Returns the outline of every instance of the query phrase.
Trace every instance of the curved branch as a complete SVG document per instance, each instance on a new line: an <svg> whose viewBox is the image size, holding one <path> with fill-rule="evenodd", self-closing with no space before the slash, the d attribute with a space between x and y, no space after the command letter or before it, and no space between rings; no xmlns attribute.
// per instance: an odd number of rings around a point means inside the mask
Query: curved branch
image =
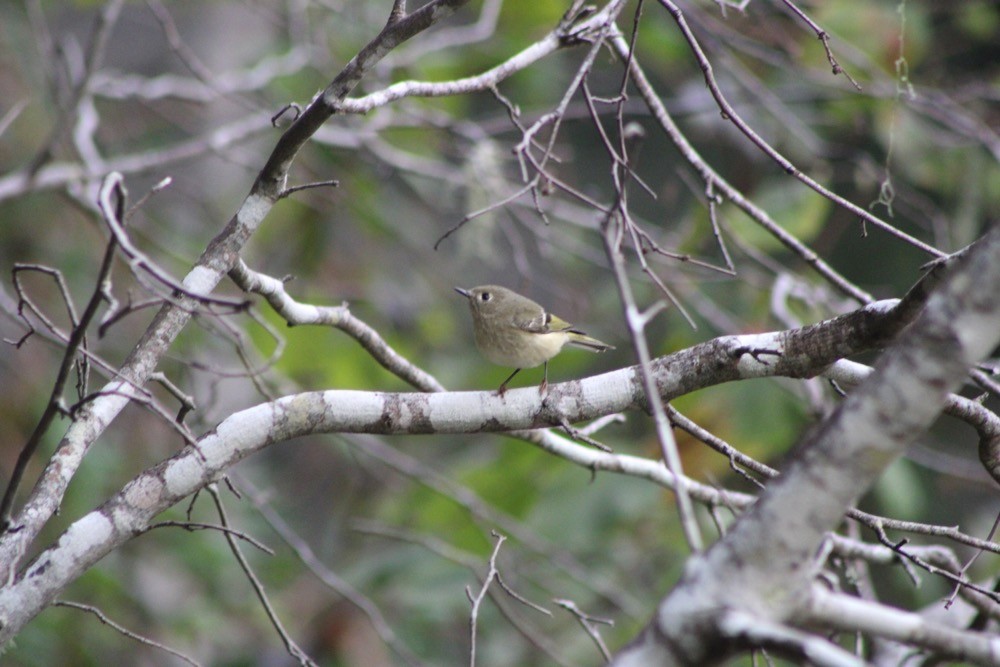
<svg viewBox="0 0 1000 667"><path fill-rule="evenodd" d="M182 283L187 294L208 295L236 264L243 247L260 226L283 191L289 169L300 148L335 110L336 103L350 92L373 65L394 47L456 11L468 0L433 0L411 15L403 17L393 13L384 29L356 56L282 136L239 209L223 229L210 243ZM11 520L13 528L0 536L0 581L13 577L20 561L49 519L58 509L67 487L91 445L127 405L138 387L146 382L175 339L191 319L196 300L184 293L160 310L122 366L119 379L102 389L102 396L81 410L58 446L57 452L44 471L21 512Z"/></svg>
<svg viewBox="0 0 1000 667"><path fill-rule="evenodd" d="M146 526L160 512L220 478L233 464L270 445L307 434L342 432L401 434L496 432L560 425L642 407L648 399L633 367L582 380L552 385L544 398L533 388L511 390L501 397L491 392L419 393L400 394L337 390L293 395L235 413L197 443L140 475L101 507L74 523L54 547L42 553L19 580L0 592L0 644L14 635L27 621L48 605L63 586ZM813 375L840 356L881 341L906 324L897 317L897 302L879 302L848 315L792 331L720 338L656 360L651 366L656 388L666 400L707 385L738 379L782 374L797 377ZM660 463L573 446L575 457L593 467L677 483ZM983 329L993 335L1000 330L1000 323L990 328L989 300L1000 301L1000 288L985 296L984 313L974 336L963 332L961 342L978 349L988 341ZM753 497L742 498L691 482L688 489L693 499L747 505ZM991 252L990 261L1000 252L999 228L969 259ZM977 280L991 285L989 271L977 262ZM779 477L778 486L794 483L801 474L792 472ZM829 505L823 511L839 519L846 507ZM566 446L556 440L546 440L546 447ZM993 261L992 273L1000 274L1000 262ZM847 400L857 402L861 389ZM964 354L953 365L969 361ZM793 550L784 560L801 553Z"/></svg>
<svg viewBox="0 0 1000 667"><path fill-rule="evenodd" d="M917 320L879 361L875 373L844 401L834 413L801 441L782 475L767 487L761 497L705 555L688 562L682 580L660 604L651 624L612 664L687 664L719 659L735 649L718 620L717 609L740 610L791 626L801 626L816 597L808 592L815 573L814 557L827 532L834 529L848 509L934 420L949 398L949 392L961 384L970 368L1000 342L1000 226L995 226L968 254L930 298ZM930 633L907 637L913 644L982 664L996 664L1000 658L1000 641L966 633L955 642Z"/></svg>

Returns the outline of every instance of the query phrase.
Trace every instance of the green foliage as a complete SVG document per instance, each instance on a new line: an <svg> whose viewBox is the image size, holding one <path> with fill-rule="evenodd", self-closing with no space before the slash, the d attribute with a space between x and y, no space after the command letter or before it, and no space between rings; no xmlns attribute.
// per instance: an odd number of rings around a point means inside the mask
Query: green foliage
<svg viewBox="0 0 1000 667"><path fill-rule="evenodd" d="M272 276L295 275L286 290L303 303L348 306L398 353L452 388L493 391L512 370L491 365L475 350L466 306L451 288L497 282L524 292L619 349L600 356L568 350L549 364L553 383L634 364L633 347L597 229L603 217L582 201L614 202L610 159L580 94L571 99L546 169L574 192L553 186L535 201L526 196L470 221L435 250L435 242L468 214L496 203L522 187L521 167L511 149L523 136L493 94L404 100L360 118L337 114L295 160L292 185L337 178L340 186L302 191L278 203L241 257ZM385 439L417 469L405 471L366 449L366 439L282 443L239 466L234 475L249 477L327 567L372 600L404 643L429 664L460 664L468 657L468 589L477 591L500 532L507 537L497 560L503 577L519 593L553 611L551 619L505 598L525 625L538 628L568 665L597 662L592 641L551 599L570 598L589 613L616 621L601 633L614 648L632 638L679 575L687 553L671 492L635 478L581 469L504 435ZM831 35L835 55L864 88L859 93L831 74L826 51L810 30L762 2L724 12L714 3L688 3L687 16L742 118L822 185L866 208L891 178L894 224L948 251L974 240L1000 209L1000 171L987 144L927 109L969 108L972 119L993 119L977 91L997 84L995 3L849 2L812 3L808 11ZM303 104L383 26L386 3L309 3L302 15L287 17L264 5L166 3L189 49L209 66L207 86L225 87L227 69L267 68L270 57L297 47L310 49L311 64L207 103L177 98L112 97L94 80L102 131L92 138L105 160L175 147L248 116L261 122L291 99ZM637 57L695 149L772 219L866 290L897 297L916 279L925 256L860 225L855 217L786 174L722 120L688 45L662 7L645 2ZM216 665L254 665L282 648L221 534L164 527L137 538L87 572L64 596L98 606L117 622ZM317 326L288 327L260 298L251 297L258 318L201 311L159 368L199 404L187 422L195 433L207 432L232 411L300 390L412 391L343 331ZM648 252L644 258L697 322L696 330L671 306L646 331L654 356L664 355L716 336L785 328L770 306L777 274L788 273L805 289L833 292L808 265L726 199L715 209L735 276ZM219 138L184 159L127 172L132 204L167 174L175 183L146 202L128 224L134 242L168 271L180 277L232 215L284 126L229 145ZM353 664L345 638L373 630L361 612L321 585L246 499L225 494L233 526L274 548L273 556L242 545L291 634L325 665ZM78 310L89 296L108 232L82 183L5 200L0 249L4 272L16 262L42 261L63 271ZM637 120L648 132L638 157L627 193L636 218L663 249L723 266L705 200L705 185L662 134L630 85L623 120ZM673 406L747 455L777 465L815 419L815 402L829 409L839 401L825 386L756 379L680 396ZM62 99L51 86L62 65L46 61L33 20L9 3L0 9L3 99L29 103L3 132L0 179L32 163L52 135ZM355 93L360 95L406 79L445 81L491 69L554 28L567 3L505 3L495 34L485 41L435 51L432 32L389 55ZM177 452L182 439L161 420L133 406L91 449L41 543L42 548L140 471ZM7 650L4 665L173 663L154 649L140 647L81 611L56 607L43 612ZM47 400L61 351L37 337L1 356L4 470L9 470ZM883 513L907 517L940 511L935 520L982 522L983 493L952 503L939 474L900 461L865 500ZM101 75L181 76L201 84L142 4L127 3ZM525 128L558 104L587 47L565 49L499 84ZM480 616L482 664L548 665L550 659L513 629L489 599ZM86 43L99 2L47 3L41 6L68 59ZM752 491L722 456L677 431L685 470L701 482ZM661 448L646 414L631 413L595 435L617 452L657 459ZM134 312L89 347L114 368L126 357L155 311ZM808 324L851 306L839 296L813 299L791 295L786 312ZM623 79L618 61L603 49L587 82L594 95L611 98ZM876 576L896 599L922 605L943 592L937 583L915 592L897 567ZM66 310L47 280L34 278L30 292L62 329ZM120 259L111 288L121 303L149 296ZM641 309L665 298L629 255L628 268ZM71 122L42 165L78 159ZM604 98L594 103L617 150L615 106ZM49 456L67 426L62 419L45 436L41 450ZM217 522L206 496L193 508L196 521ZM543 372L524 369L512 386L536 387ZM2 337L16 341L24 332L10 316ZM916 100L896 71L903 54ZM550 138L550 125L534 137L537 157ZM22 490L22 500L42 467L37 459ZM700 516L709 541L717 538L711 518ZM402 533L393 537L365 532L373 525ZM154 389L172 416L177 401ZM186 506L161 516L184 521ZM416 60L405 55L410 47L429 50ZM247 367L262 370L254 384L246 380ZM468 9L450 27L474 20ZM225 282L222 293L244 299Z"/></svg>

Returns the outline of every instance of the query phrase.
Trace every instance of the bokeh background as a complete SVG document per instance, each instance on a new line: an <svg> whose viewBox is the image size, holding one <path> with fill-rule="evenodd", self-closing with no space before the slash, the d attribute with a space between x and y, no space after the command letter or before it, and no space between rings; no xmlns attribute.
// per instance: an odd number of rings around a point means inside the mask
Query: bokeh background
<svg viewBox="0 0 1000 667"><path fill-rule="evenodd" d="M369 598L402 645L429 665L468 661L468 586L477 591L498 531L508 537L496 562L513 590L552 611L548 617L505 596L484 606L478 623L482 665L598 664L594 644L553 598L571 599L590 614L615 621L601 632L612 649L634 635L675 579L687 554L669 492L638 480L582 470L517 440L493 435L406 438L322 437L281 444L238 466L232 477L241 497L222 489L232 525L271 546L273 555L243 546L291 635L323 665L405 665L358 607L323 582L281 536L282 525L310 548L324 572ZM173 183L138 208L129 225L136 244L174 275L182 276L239 205L279 135L269 120L286 103L306 104L381 27L391 2L127 2L110 32L103 60L88 84L87 102L67 112L98 24L101 2L0 3L0 275L0 470L5 480L48 398L62 349L39 334L24 342L10 272L17 262L58 268L78 309L89 296L108 232L93 209L95 180L113 168L124 172L133 203L167 175ZM288 290L301 301L330 305L344 302L401 353L452 389L493 389L510 372L482 361L474 349L465 305L451 288L496 282L520 290L619 349L601 356L567 351L549 369L552 382L631 365L633 356L593 211L558 190L542 200L544 220L528 196L476 218L433 248L450 227L522 187L513 147L522 137L495 95L402 100L365 116L335 116L303 151L292 172L296 184L337 178L339 187L305 190L277 205L243 257L255 270L293 278ZM820 183L943 251L957 250L978 237L1000 212L1000 9L995 2L943 0L799 2L831 36L835 56L863 90L832 74L821 41L779 3L759 0L739 9L725 3L681 2L728 98L757 132ZM650 191L631 190L634 215L660 246L699 262L647 255L651 267L689 313L696 329L672 306L648 331L657 356L719 335L780 329L821 319L856 306L727 202L717 212L736 275L716 270L726 264L712 231L703 183L654 125L632 90L625 115L647 129L636 171ZM63 599L95 605L118 623L210 665L292 664L220 534L163 527L131 541L66 590ZM927 255L874 229L790 178L723 120L676 25L657 3L645 3L637 43L639 59L691 143L716 170L853 282L879 297L898 297L918 278ZM200 434L238 408L296 391L329 388L396 391L409 389L342 333L318 327L287 328L261 301L250 316L196 319L160 369L199 404L188 423ZM998 509L998 492L977 463L972 430L945 419L862 502L867 510L986 534ZM567 3L472 3L444 25L393 52L356 93L407 79L441 81L483 72L542 37L557 24ZM676 408L752 456L775 464L807 426L837 403L835 394L819 381L761 380L708 389L675 401ZM179 449L179 437L146 410L128 408L88 455L42 545L136 474ZM8 665L182 665L165 652L131 641L85 612L56 606L42 613L2 655ZM592 199L609 201L611 165L579 95L570 104L556 144L555 175ZM557 106L585 51L567 49L504 81L499 90L528 124ZM898 604L919 608L949 593L944 583L925 575L919 588L897 567L874 571L880 594ZM721 456L680 434L685 469L698 480L752 491ZM646 416L630 414L598 435L616 450L657 458L658 445ZM90 345L113 366L125 358L156 310L148 307L127 317ZM67 312L50 277L26 275L23 282L37 305L64 330ZM588 80L594 94L612 98L621 86L622 67L605 51ZM163 518L218 521L211 499L203 497ZM115 272L116 297L138 301L148 296L121 262ZM633 259L629 271L645 306L662 296ZM50 428L26 489L63 433L65 421ZM997 559L983 557L976 576L996 575ZM538 382L538 370L521 372L515 387ZM220 294L241 296L225 282Z"/></svg>

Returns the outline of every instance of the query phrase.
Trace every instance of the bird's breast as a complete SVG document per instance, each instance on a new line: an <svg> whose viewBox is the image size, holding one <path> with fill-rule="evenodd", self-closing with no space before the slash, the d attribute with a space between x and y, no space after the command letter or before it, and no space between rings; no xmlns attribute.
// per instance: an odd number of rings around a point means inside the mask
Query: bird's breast
<svg viewBox="0 0 1000 667"><path fill-rule="evenodd" d="M499 334L487 334L477 329L475 333L476 344L483 356L494 364L515 368L530 368L540 365L559 353L570 337L564 332L554 332L539 334L512 329Z"/></svg>

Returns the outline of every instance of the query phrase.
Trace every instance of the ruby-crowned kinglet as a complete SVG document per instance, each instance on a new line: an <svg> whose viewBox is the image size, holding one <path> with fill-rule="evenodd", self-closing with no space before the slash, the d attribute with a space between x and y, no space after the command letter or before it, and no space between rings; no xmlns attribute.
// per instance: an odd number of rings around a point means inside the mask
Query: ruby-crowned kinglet
<svg viewBox="0 0 1000 667"><path fill-rule="evenodd" d="M531 368L545 363L544 377L538 391L543 394L547 386L547 364L567 343L596 352L603 352L614 347L588 336L568 323L546 311L541 305L504 287L493 285L484 285L467 290L456 287L456 291L468 299L473 321L475 342L484 357L497 365L515 367L514 371L500 386L497 393L503 395L510 380L523 368Z"/></svg>

